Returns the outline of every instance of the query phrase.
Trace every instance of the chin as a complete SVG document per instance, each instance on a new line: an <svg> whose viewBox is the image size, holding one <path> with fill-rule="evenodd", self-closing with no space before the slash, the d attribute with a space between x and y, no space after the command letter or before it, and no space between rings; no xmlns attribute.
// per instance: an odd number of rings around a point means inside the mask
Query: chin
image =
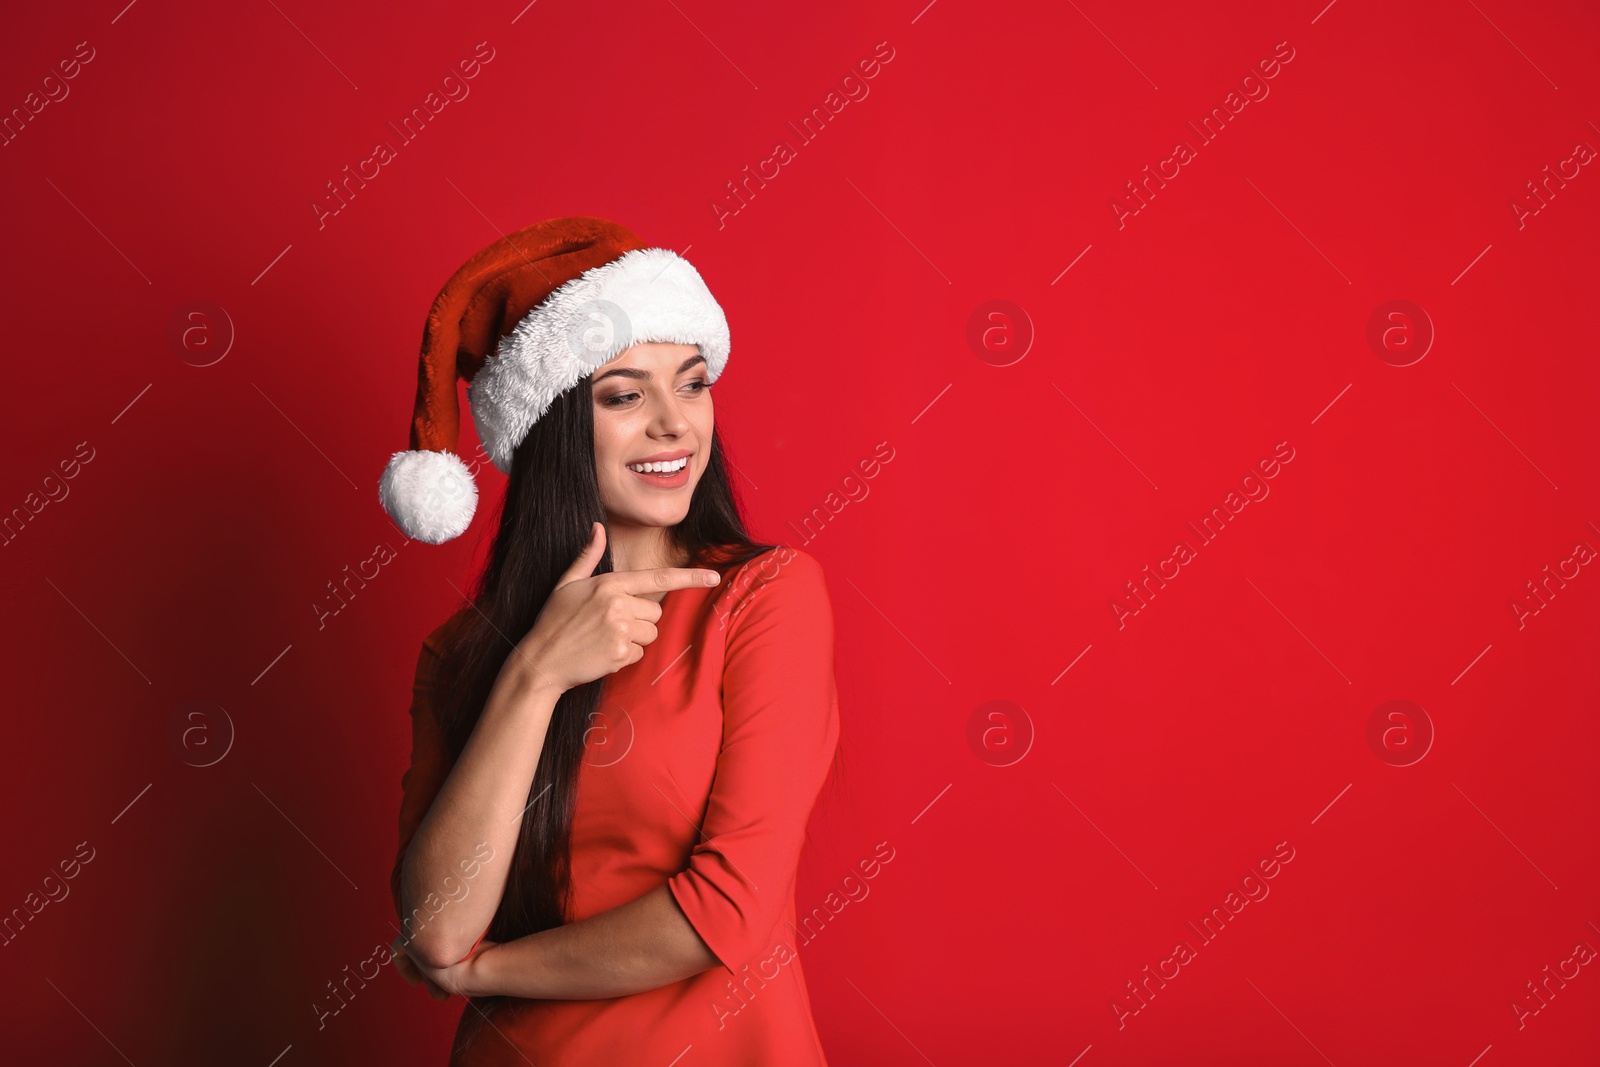
<svg viewBox="0 0 1600 1067"><path fill-rule="evenodd" d="M658 506L654 508L634 507L628 508L621 512L618 518L627 523L639 526L671 527L680 523L686 518L688 510L687 505L680 508L666 509Z"/></svg>

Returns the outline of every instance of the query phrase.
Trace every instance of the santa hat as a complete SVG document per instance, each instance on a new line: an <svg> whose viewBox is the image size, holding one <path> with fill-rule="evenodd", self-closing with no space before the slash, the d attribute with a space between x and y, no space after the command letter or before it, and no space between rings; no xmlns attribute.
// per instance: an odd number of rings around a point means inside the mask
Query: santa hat
<svg viewBox="0 0 1600 1067"><path fill-rule="evenodd" d="M449 280L434 301L425 326L408 451L394 453L380 477L379 498L384 509L408 537L436 545L463 533L474 515L478 494L470 472L456 452L460 423L456 379L468 380L468 400L479 439L496 468L509 474L513 452L556 397L637 342L696 344L706 361L706 380L715 382L729 355L729 332L724 314L693 265L667 248L648 247L625 226L592 216L544 220L507 236L470 258Z"/></svg>

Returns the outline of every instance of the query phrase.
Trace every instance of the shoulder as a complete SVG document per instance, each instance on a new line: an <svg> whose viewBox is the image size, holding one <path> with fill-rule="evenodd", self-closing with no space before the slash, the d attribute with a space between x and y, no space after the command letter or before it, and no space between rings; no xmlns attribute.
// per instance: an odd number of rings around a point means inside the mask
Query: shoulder
<svg viewBox="0 0 1600 1067"><path fill-rule="evenodd" d="M469 615L475 610L473 605L467 603L434 628L423 641L423 651L429 653L436 659L442 656Z"/></svg>
<svg viewBox="0 0 1600 1067"><path fill-rule="evenodd" d="M781 582L788 586L810 587L825 586L825 573L821 564L814 556L804 550L787 545L778 545L759 554L729 571L725 578L735 584L744 583L753 586Z"/></svg>
<svg viewBox="0 0 1600 1067"><path fill-rule="evenodd" d="M808 552L788 545L778 545L727 571L716 595L720 614L730 623L749 609L817 614L831 612L826 575L820 562Z"/></svg>

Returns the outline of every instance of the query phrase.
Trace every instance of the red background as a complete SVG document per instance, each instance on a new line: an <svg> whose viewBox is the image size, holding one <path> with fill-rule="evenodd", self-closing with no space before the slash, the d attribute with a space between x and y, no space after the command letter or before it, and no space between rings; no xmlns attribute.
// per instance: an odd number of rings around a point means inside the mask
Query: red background
<svg viewBox="0 0 1600 1067"><path fill-rule="evenodd" d="M7 389L17 421L0 488L6 515L54 484L71 490L8 533L1 559L8 687L4 912L23 904L85 840L95 857L1 952L0 1028L17 1063L441 1063L462 1002L439 1004L387 972L318 1029L314 1002L394 932L387 888L418 643L458 603L488 524L443 547L406 544L376 504L380 468L405 443L423 314L449 273L499 234L552 215L601 214L689 257L728 311L735 349L717 406L757 535L806 547L827 569L837 617L845 772L820 798L796 893L812 909L883 841L896 856L803 952L823 1042L836 1064L1579 1064L1600 1050L1600 976L1588 965L1520 1028L1512 1003L1583 943L1600 949L1595 647L1600 579L1585 567L1519 627L1515 598L1600 533L1593 431L1599 176L1587 165L1520 227L1511 201L1582 142L1600 147L1599 14L1585 3L1022 4L595 4L217 5L114 1L13 13L0 48L0 106L10 112L85 40L95 56L0 152L10 330ZM484 40L495 56L425 131L319 229L311 203ZM1284 441L1295 458L1124 627L1110 605ZM1365 340L1374 309L1399 298L1423 307L1437 336L1420 362L1394 367ZM1390 699L1420 705L1436 736L1420 762L1395 767L1367 742L1368 719ZM235 733L225 759L191 767L172 736L192 700L220 705ZM1282 41L1295 55L1210 145L1188 130ZM224 359L203 367L167 334L196 299L224 308L235 335ZM1283 841L1295 855L1210 945L1189 930ZM811 144L789 130L882 42L894 56ZM1183 137L1199 154L1120 229L1111 200ZM1111 1003L1183 938L1198 955L1121 1027ZM782 138L797 156L720 226L714 203ZM398 556L319 629L315 602L382 542ZM1035 336L1018 362L1019 319L976 351L966 341L974 311L991 299L1019 305ZM975 749L968 724L993 699L1023 709ZM844 499L858 495L806 538L787 524ZM895 454L870 481L846 481L881 441ZM1032 747L1009 767L981 759L1032 730ZM70 481L46 482L82 441L94 452ZM486 512L504 479L480 469Z"/></svg>

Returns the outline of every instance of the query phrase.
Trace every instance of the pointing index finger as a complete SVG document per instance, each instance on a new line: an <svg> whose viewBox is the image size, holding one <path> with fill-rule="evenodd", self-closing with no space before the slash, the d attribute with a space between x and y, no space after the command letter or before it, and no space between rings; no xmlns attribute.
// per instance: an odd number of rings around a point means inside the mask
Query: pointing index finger
<svg viewBox="0 0 1600 1067"><path fill-rule="evenodd" d="M720 572L699 568L682 568L664 567L619 572L618 582L623 592L632 595L695 587L713 586L720 582Z"/></svg>

